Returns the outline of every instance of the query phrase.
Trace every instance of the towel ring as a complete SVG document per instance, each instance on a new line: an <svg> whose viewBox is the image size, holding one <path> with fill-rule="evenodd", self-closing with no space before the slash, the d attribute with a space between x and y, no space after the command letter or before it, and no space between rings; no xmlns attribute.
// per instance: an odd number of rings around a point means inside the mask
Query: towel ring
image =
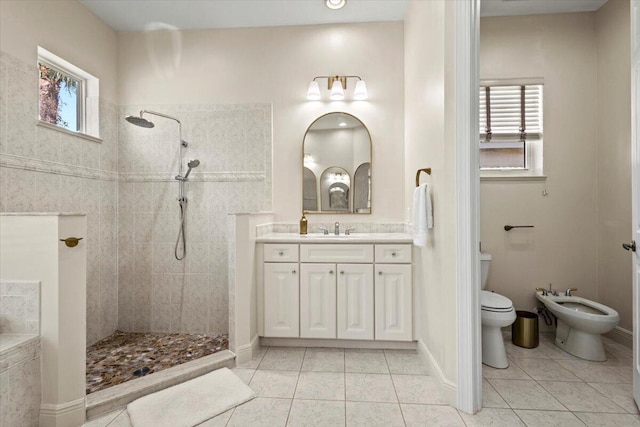
<svg viewBox="0 0 640 427"><path fill-rule="evenodd" d="M423 172L428 173L426 174L431 175L431 168L425 168L421 169L418 169L416 173L416 187L419 187L420 183L420 173Z"/></svg>

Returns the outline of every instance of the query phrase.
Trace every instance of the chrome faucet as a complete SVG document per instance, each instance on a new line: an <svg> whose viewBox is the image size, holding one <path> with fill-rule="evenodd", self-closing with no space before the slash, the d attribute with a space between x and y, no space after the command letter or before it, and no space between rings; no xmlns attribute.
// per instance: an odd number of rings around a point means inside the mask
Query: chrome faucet
<svg viewBox="0 0 640 427"><path fill-rule="evenodd" d="M574 292L578 290L577 288L568 288L565 293L565 296L572 296L572 292Z"/></svg>
<svg viewBox="0 0 640 427"><path fill-rule="evenodd" d="M337 237L340 234L339 229L340 231L340 226L339 222L336 222L335 224L334 233Z"/></svg>
<svg viewBox="0 0 640 427"><path fill-rule="evenodd" d="M542 292L542 296L548 296L548 292L546 288L540 287L536 288L536 291L540 291Z"/></svg>
<svg viewBox="0 0 640 427"><path fill-rule="evenodd" d="M355 228L353 228L347 227L345 231L345 235L350 235L352 231L356 231Z"/></svg>
<svg viewBox="0 0 640 427"><path fill-rule="evenodd" d="M328 235L329 233L329 232L327 228L322 226L318 226L317 229L318 231L322 231L324 235Z"/></svg>

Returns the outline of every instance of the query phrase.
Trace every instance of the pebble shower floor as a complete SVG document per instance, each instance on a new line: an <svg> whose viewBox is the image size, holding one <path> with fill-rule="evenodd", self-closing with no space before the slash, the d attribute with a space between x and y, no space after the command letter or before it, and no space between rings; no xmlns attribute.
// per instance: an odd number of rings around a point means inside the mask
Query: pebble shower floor
<svg viewBox="0 0 640 427"><path fill-rule="evenodd" d="M228 335L139 333L116 331L114 334L92 345L87 348L86 393L89 394L136 378L156 372L206 356L228 348Z"/></svg>

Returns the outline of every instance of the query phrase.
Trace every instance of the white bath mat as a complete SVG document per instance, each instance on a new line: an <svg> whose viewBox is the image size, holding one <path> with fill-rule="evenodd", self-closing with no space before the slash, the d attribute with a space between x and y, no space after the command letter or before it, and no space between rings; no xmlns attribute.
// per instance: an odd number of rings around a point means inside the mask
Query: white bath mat
<svg viewBox="0 0 640 427"><path fill-rule="evenodd" d="M127 406L132 425L136 427L193 427L200 423L254 398L255 394L244 382L227 368L223 368L207 374L138 399Z"/></svg>

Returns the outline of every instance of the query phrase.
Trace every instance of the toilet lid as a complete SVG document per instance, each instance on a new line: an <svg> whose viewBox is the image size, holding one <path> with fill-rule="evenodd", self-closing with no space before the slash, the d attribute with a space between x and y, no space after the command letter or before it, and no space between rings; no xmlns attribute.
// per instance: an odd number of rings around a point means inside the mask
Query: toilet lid
<svg viewBox="0 0 640 427"><path fill-rule="evenodd" d="M512 309L513 305L512 301L506 297L501 295L494 292L486 291L482 290L480 294L480 300L482 309L487 309L495 311L508 311Z"/></svg>

